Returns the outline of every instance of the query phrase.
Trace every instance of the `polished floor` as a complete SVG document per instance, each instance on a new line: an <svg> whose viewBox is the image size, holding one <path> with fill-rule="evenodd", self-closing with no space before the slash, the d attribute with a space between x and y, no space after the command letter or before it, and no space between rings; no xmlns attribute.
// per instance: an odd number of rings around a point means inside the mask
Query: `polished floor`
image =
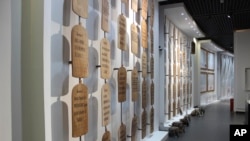
<svg viewBox="0 0 250 141"><path fill-rule="evenodd" d="M191 122L189 126L185 128L185 133L182 134L178 137L168 137L167 141L229 141L229 130L230 124L244 124L245 120L245 113L240 113L230 112L230 101L228 100L222 100L224 101L217 102L209 105L205 107L205 115L201 117L193 117L191 118Z"/></svg>

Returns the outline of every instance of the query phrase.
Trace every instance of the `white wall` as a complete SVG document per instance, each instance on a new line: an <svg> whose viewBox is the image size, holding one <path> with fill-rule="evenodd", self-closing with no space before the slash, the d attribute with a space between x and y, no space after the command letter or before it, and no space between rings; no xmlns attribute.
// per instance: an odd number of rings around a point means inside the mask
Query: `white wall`
<svg viewBox="0 0 250 141"><path fill-rule="evenodd" d="M44 17L44 46L43 50L44 56L44 86L45 130L45 135L46 141L53 141L57 140L64 141L78 141L80 138L72 138L71 109L71 93L73 88L78 82L77 78L72 77L71 65L67 62L71 60L70 54L71 34L71 30L73 26L78 24L78 16L72 11L71 0L60 1L62 0L45 0ZM127 127L127 135L131 135L131 124L135 108L138 119L138 127L141 128L141 119L140 119L142 111L140 100L134 104L131 100L131 73L127 72L127 101L122 104L122 112L121 110L121 105L118 101L117 92L117 70L113 70L113 68L119 68L122 63L127 70L132 69L138 60L141 67L141 57L137 58L131 53L130 44L130 26L133 21L133 16L135 20L135 24L138 24L138 13L134 16L130 7L131 3L126 8L124 4L121 9L121 0L110 0L110 32L105 35L111 43L111 63L112 75L108 82L111 88L111 123L106 127L111 133L111 140L115 141L118 140L118 130L121 123L121 117L123 122ZM101 29L101 10L102 0L89 1L89 15L88 19L81 18L82 25L85 27L88 33L89 43L89 77L84 79L84 83L88 86L89 94L89 132L81 138L85 141L101 140L106 128L101 126L101 88L105 81L100 78L100 70L95 66L100 64L99 58L100 56L100 40L104 37L104 33ZM159 82L159 73L158 42L158 4L155 0L155 10L154 37L155 45L154 43L155 75L154 79L155 87L155 100L154 104L155 114L154 130L158 130L159 124L158 115L159 104L158 100L159 88L158 84ZM129 50L124 52L123 55L117 47L118 32L117 25L117 20L121 11L127 16L127 34L128 40L127 44ZM141 140L141 131L137 130L138 141ZM146 108L149 117L151 105ZM149 134L149 126L147 126L147 134ZM139 52L142 53L142 47ZM140 86L141 88L142 79L141 79Z"/></svg>
<svg viewBox="0 0 250 141"><path fill-rule="evenodd" d="M245 68L250 68L249 58L250 60L249 54L250 50L249 46L250 42L249 38L250 34L250 30L244 30L242 31L238 31L234 32L234 44L235 68L235 79L234 100L234 111L245 111L245 103L246 101L249 97L250 92L249 91L245 91Z"/></svg>
<svg viewBox="0 0 250 141"><path fill-rule="evenodd" d="M11 1L7 0L1 0L0 5L0 17L1 21L0 30L0 41L1 45L0 58L1 73L0 74L0 86L1 92L0 97L1 95L0 102L0 114L1 112L0 121L0 140L3 141L11 141L12 139L12 133L11 112L11 45L12 47L11 38Z"/></svg>

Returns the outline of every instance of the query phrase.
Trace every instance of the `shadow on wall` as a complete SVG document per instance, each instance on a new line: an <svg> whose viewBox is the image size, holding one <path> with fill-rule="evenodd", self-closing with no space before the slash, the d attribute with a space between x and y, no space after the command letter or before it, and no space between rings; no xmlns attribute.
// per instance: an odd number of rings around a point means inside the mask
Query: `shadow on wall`
<svg viewBox="0 0 250 141"><path fill-rule="evenodd" d="M70 24L70 20L71 4L71 0L52 0L51 3L51 15L52 21L53 21L59 24L60 25L69 26Z"/></svg>

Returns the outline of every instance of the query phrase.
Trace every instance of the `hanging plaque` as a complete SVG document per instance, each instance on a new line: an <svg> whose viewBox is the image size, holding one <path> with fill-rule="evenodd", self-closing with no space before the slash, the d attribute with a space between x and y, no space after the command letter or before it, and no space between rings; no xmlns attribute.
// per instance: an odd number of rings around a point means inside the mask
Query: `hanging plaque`
<svg viewBox="0 0 250 141"><path fill-rule="evenodd" d="M154 1L156 0L151 0L151 15L150 19L151 27L153 27L154 21L154 12L155 8Z"/></svg>
<svg viewBox="0 0 250 141"><path fill-rule="evenodd" d="M132 71L132 101L136 101L138 97L138 71L136 67L134 67L134 69Z"/></svg>
<svg viewBox="0 0 250 141"><path fill-rule="evenodd" d="M80 25L76 25L72 28L71 37L71 41L72 55L71 53L72 59L72 75L73 77L82 78L86 78L88 75L88 37L85 28Z"/></svg>
<svg viewBox="0 0 250 141"><path fill-rule="evenodd" d="M145 109L147 105L147 84L145 78L142 83L142 108Z"/></svg>
<svg viewBox="0 0 250 141"><path fill-rule="evenodd" d="M121 14L120 16L119 14L118 22L119 20L118 29L118 48L122 50L126 50L127 49L126 46L126 39L127 41L126 37L126 33L127 29L126 20L125 16Z"/></svg>
<svg viewBox="0 0 250 141"><path fill-rule="evenodd" d="M155 78L154 77L154 60L153 56L151 56L150 65L151 79Z"/></svg>
<svg viewBox="0 0 250 141"><path fill-rule="evenodd" d="M102 13L101 26L102 30L106 32L109 32L109 1L107 0L102 0Z"/></svg>
<svg viewBox="0 0 250 141"><path fill-rule="evenodd" d="M127 101L126 100L126 90L127 76L127 72L126 70L123 66L119 68L118 73L118 101L121 102Z"/></svg>
<svg viewBox="0 0 250 141"><path fill-rule="evenodd" d="M72 8L74 13L80 16L81 17L86 19L87 17L88 19L88 0L72 0L73 4L72 5L73 7Z"/></svg>
<svg viewBox="0 0 250 141"><path fill-rule="evenodd" d="M111 141L111 135L109 131L107 131L103 134L102 139L102 141Z"/></svg>
<svg viewBox="0 0 250 141"><path fill-rule="evenodd" d="M131 136L131 141L138 141L136 139L137 125L137 118L135 115L132 121L132 126L131 135L132 137Z"/></svg>
<svg viewBox="0 0 250 141"><path fill-rule="evenodd" d="M138 54L138 33L137 28L135 24L131 24L131 49L133 54L136 55Z"/></svg>
<svg viewBox="0 0 250 141"><path fill-rule="evenodd" d="M126 132L126 126L122 123L119 129L118 136L118 141L126 141L126 135L127 137Z"/></svg>
<svg viewBox="0 0 250 141"><path fill-rule="evenodd" d="M141 35L142 33L141 37L142 41L140 42L142 42L142 46L143 48L147 48L147 43L148 39L147 41L148 36L147 33L148 35L147 28L147 24L145 20L142 20L141 25Z"/></svg>
<svg viewBox="0 0 250 141"><path fill-rule="evenodd" d="M111 94L109 84L104 84L102 87L101 93L102 113L102 126L107 126L110 122L110 114L111 116L110 108L111 110L110 105L110 92Z"/></svg>
<svg viewBox="0 0 250 141"><path fill-rule="evenodd" d="M100 59L101 65L101 78L104 79L109 79L111 74L110 71L111 67L110 54L110 45L109 40L108 40L105 38L104 37L101 41L101 55Z"/></svg>
<svg viewBox="0 0 250 141"><path fill-rule="evenodd" d="M148 0L142 0L142 16L144 19L145 21L147 18L148 4Z"/></svg>
<svg viewBox="0 0 250 141"><path fill-rule="evenodd" d="M151 89L151 105L154 105L154 82L152 80L151 87L150 91Z"/></svg>
<svg viewBox="0 0 250 141"><path fill-rule="evenodd" d="M154 131L154 108L152 106L150 114L150 133L153 133Z"/></svg>
<svg viewBox="0 0 250 141"><path fill-rule="evenodd" d="M72 91L72 137L78 137L83 135L87 133L88 129L88 91L87 86L81 83L75 86L74 87Z"/></svg>
<svg viewBox="0 0 250 141"><path fill-rule="evenodd" d="M173 66L173 74L175 78L176 75L176 63L174 61Z"/></svg>
<svg viewBox="0 0 250 141"><path fill-rule="evenodd" d="M152 28L151 27L150 33L151 47L151 52L153 55L154 51L154 33Z"/></svg>
<svg viewBox="0 0 250 141"><path fill-rule="evenodd" d="M142 77L145 78L147 77L147 56L146 52L143 52L142 57Z"/></svg>
<svg viewBox="0 0 250 141"><path fill-rule="evenodd" d="M147 122L147 112L144 110L142 114L141 120L142 130L142 139L146 136Z"/></svg>
<svg viewBox="0 0 250 141"><path fill-rule="evenodd" d="M173 116L177 115L176 114L176 84L174 82L173 87Z"/></svg>
<svg viewBox="0 0 250 141"><path fill-rule="evenodd" d="M168 105L168 118L170 121L171 117L171 104L172 100L171 93L171 83L169 80L168 89L168 102L169 100Z"/></svg>
<svg viewBox="0 0 250 141"><path fill-rule="evenodd" d="M137 12L138 10L138 0L131 0L131 7L134 12Z"/></svg>

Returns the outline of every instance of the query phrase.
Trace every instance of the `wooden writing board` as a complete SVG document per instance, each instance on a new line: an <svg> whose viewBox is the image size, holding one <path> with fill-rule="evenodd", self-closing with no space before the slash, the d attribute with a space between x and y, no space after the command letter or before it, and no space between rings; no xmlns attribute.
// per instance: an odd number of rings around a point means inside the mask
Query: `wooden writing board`
<svg viewBox="0 0 250 141"><path fill-rule="evenodd" d="M106 32L109 32L109 0L102 0L102 13L101 26L102 30Z"/></svg>
<svg viewBox="0 0 250 141"><path fill-rule="evenodd" d="M148 37L147 24L145 20L142 20L141 25L141 35L142 33L141 38L142 42L141 40L142 44L143 49L144 48L147 48L148 47L147 42L148 44L148 38L147 40Z"/></svg>
<svg viewBox="0 0 250 141"><path fill-rule="evenodd" d="M88 19L88 0L72 0L73 4L72 5L73 12L79 16L86 19L87 17Z"/></svg>
<svg viewBox="0 0 250 141"><path fill-rule="evenodd" d="M111 135L109 131L107 131L103 134L102 139L102 141L111 141Z"/></svg>
<svg viewBox="0 0 250 141"><path fill-rule="evenodd" d="M138 10L138 0L131 0L131 7L134 12L137 12Z"/></svg>
<svg viewBox="0 0 250 141"><path fill-rule="evenodd" d="M125 38L127 38L126 34L127 28L126 18L125 16L121 14L120 16L119 14L118 23L119 21L118 26L118 48L122 50L126 50L127 49L126 44L127 39Z"/></svg>
<svg viewBox="0 0 250 141"><path fill-rule="evenodd" d="M153 27L154 21L154 12L155 8L154 1L156 0L151 0L151 15L150 19L151 27Z"/></svg>
<svg viewBox="0 0 250 141"><path fill-rule="evenodd" d="M110 93L110 88L109 84L105 84L102 86L101 93L102 113L102 126L107 126L110 122L111 109L110 104L111 106L110 102L111 104L110 99L111 101L110 95L111 91Z"/></svg>
<svg viewBox="0 0 250 141"><path fill-rule="evenodd" d="M151 48L151 52L153 55L154 51L154 33L152 27L150 31L150 36Z"/></svg>
<svg viewBox="0 0 250 141"><path fill-rule="evenodd" d="M142 83L142 108L145 109L147 105L147 83L145 79L144 79Z"/></svg>
<svg viewBox="0 0 250 141"><path fill-rule="evenodd" d="M148 4L148 0L142 0L142 16L144 19L145 21L147 18Z"/></svg>
<svg viewBox="0 0 250 141"><path fill-rule="evenodd" d="M155 78L154 77L154 57L152 55L150 61L150 65L151 79Z"/></svg>
<svg viewBox="0 0 250 141"><path fill-rule="evenodd" d="M142 139L146 136L147 122L147 112L144 110L142 114L141 120L142 130Z"/></svg>
<svg viewBox="0 0 250 141"><path fill-rule="evenodd" d="M142 77L145 78L147 77L147 55L145 51L144 51L142 55Z"/></svg>
<svg viewBox="0 0 250 141"><path fill-rule="evenodd" d="M126 133L126 126L122 123L119 129L118 136L118 141L126 141L127 134Z"/></svg>
<svg viewBox="0 0 250 141"><path fill-rule="evenodd" d="M152 81L150 89L151 91L151 105L154 105L154 89L155 85L154 87L154 82Z"/></svg>
<svg viewBox="0 0 250 141"><path fill-rule="evenodd" d="M131 50L134 55L137 55L138 53L138 32L137 28L135 24L131 24Z"/></svg>
<svg viewBox="0 0 250 141"><path fill-rule="evenodd" d="M111 75L111 66L110 51L110 45L109 40L108 40L105 38L104 37L101 41L101 55L100 59L101 67L101 78L104 79L109 79Z"/></svg>
<svg viewBox="0 0 250 141"><path fill-rule="evenodd" d="M119 68L118 73L118 101L121 102L127 101L126 100L126 90L127 76L127 72L126 70L123 66Z"/></svg>
<svg viewBox="0 0 250 141"><path fill-rule="evenodd" d="M132 80L131 78L132 82L132 101L135 101L133 102L137 101L138 97L138 81L139 81L138 77L139 79L138 75L138 71L136 67L134 67L134 69L132 71Z"/></svg>
<svg viewBox="0 0 250 141"><path fill-rule="evenodd" d="M81 84L75 85L72 91L72 137L78 137L83 135L87 133L88 129L88 89L86 85L79 83Z"/></svg>
<svg viewBox="0 0 250 141"><path fill-rule="evenodd" d="M72 62L72 75L73 77L82 78L86 78L88 75L88 36L85 28L80 25L76 25L72 28L71 37L71 44L72 52L71 50Z"/></svg>
<svg viewBox="0 0 250 141"><path fill-rule="evenodd" d="M150 133L153 133L154 131L154 108L152 106L150 114Z"/></svg>
<svg viewBox="0 0 250 141"><path fill-rule="evenodd" d="M138 122L137 124L138 120L137 122L137 118L135 115L134 118L132 120L132 125L131 134L132 138L131 136L131 141L137 141L136 138L137 129L138 125L137 127Z"/></svg>

